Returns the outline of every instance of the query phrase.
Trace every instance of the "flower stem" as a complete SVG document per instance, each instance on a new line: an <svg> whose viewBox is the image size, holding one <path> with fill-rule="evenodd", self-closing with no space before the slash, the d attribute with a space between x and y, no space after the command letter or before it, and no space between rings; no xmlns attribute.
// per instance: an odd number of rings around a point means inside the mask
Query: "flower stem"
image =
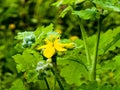
<svg viewBox="0 0 120 90"><path fill-rule="evenodd" d="M61 82L57 74L53 68L51 68L51 70L54 76L55 76L58 83L61 89L62 90L64 90L64 87L63 87Z"/></svg>
<svg viewBox="0 0 120 90"><path fill-rule="evenodd" d="M98 50L100 38L100 19L98 19L98 25L97 38L95 48L94 58L92 64L91 77L92 82L94 80L96 80L96 68L98 56Z"/></svg>
<svg viewBox="0 0 120 90"><path fill-rule="evenodd" d="M46 84L48 90L50 90L50 88L47 80L44 76L44 80Z"/></svg>
<svg viewBox="0 0 120 90"><path fill-rule="evenodd" d="M54 74L54 81L53 90L56 90L56 76Z"/></svg>

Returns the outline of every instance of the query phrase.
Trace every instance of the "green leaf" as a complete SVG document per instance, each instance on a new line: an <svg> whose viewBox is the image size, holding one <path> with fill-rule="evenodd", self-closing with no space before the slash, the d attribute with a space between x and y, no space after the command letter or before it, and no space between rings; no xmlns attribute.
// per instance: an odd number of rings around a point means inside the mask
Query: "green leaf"
<svg viewBox="0 0 120 90"><path fill-rule="evenodd" d="M38 39L42 37L43 36L44 36L49 32L53 30L53 24L51 24L45 27L43 26L37 28L34 33L35 35Z"/></svg>
<svg viewBox="0 0 120 90"><path fill-rule="evenodd" d="M72 11L72 7L70 6L68 6L68 7L64 9L60 15L60 17L64 18L63 17L69 12L67 11Z"/></svg>
<svg viewBox="0 0 120 90"><path fill-rule="evenodd" d="M79 4L85 1L86 0L59 0L51 5L59 7L61 5L70 5Z"/></svg>
<svg viewBox="0 0 120 90"><path fill-rule="evenodd" d="M118 55L116 55L114 58L113 57L111 57L109 59L104 60L100 64L97 65L97 73L100 74L107 71L108 72L108 71L112 71L113 73L115 73L115 77L114 77L115 79L120 79L119 76L120 75L120 72L119 71L120 71L119 67L120 67L120 55L118 54ZM107 75L106 77L108 77ZM107 56L108 57L108 56ZM112 58L113 58L113 59Z"/></svg>
<svg viewBox="0 0 120 90"><path fill-rule="evenodd" d="M17 68L18 72L23 72L31 69L35 69L38 62L39 62L40 58L40 56L38 52L28 49L27 49L22 53L24 54L17 54L13 56L14 59L17 64ZM41 59L42 59L42 58L41 57Z"/></svg>
<svg viewBox="0 0 120 90"><path fill-rule="evenodd" d="M11 0L13 1L5 0L5 2L4 3L9 6L13 5L13 4L17 3L17 0Z"/></svg>
<svg viewBox="0 0 120 90"><path fill-rule="evenodd" d="M120 90L120 85L115 85L112 90Z"/></svg>
<svg viewBox="0 0 120 90"><path fill-rule="evenodd" d="M95 81L90 81L92 82L88 82L88 84L82 84L79 88L78 90L99 90L98 87L97 82Z"/></svg>
<svg viewBox="0 0 120 90"><path fill-rule="evenodd" d="M84 83L86 79L88 79L88 75L87 77L88 73L87 68L85 64L86 60L86 59L85 55L79 55L79 50L77 49L72 51L70 51L72 52L68 51L68 54L61 58L60 57L56 60L58 60L57 63L58 65L62 65L63 67L61 70L60 75L65 79L68 84L72 84L79 85L83 83L83 81ZM81 80L83 77L85 80Z"/></svg>
<svg viewBox="0 0 120 90"><path fill-rule="evenodd" d="M24 85L21 79L18 79L14 81L13 84L13 86L8 90L27 90Z"/></svg>
<svg viewBox="0 0 120 90"><path fill-rule="evenodd" d="M110 50L114 50L116 46L117 47L120 47L120 27L116 27L118 28L114 28L112 31L111 29L104 33L101 33L101 35L99 47L99 54L105 53L106 52ZM109 38L108 39L108 37L109 37Z"/></svg>
<svg viewBox="0 0 120 90"><path fill-rule="evenodd" d="M98 65L97 66L97 74L100 75L101 79L102 82L100 83L104 83L108 81L109 83L110 81L111 80L116 80L114 81L119 82L120 76L119 78L120 74L120 71L119 73L120 69L119 66L120 68L120 54L119 54L117 55L112 59L107 60ZM101 76L102 74L102 78Z"/></svg>
<svg viewBox="0 0 120 90"><path fill-rule="evenodd" d="M41 57L38 52L35 51L30 49L26 49L23 53L24 54L17 54L13 56L14 59L17 64L17 66L16 64L18 72L25 72L24 75L25 80L26 79L28 83L32 82L36 82L38 79L38 75L39 75L37 71L36 70L37 64L40 60L44 60L42 59L42 55Z"/></svg>
<svg viewBox="0 0 120 90"><path fill-rule="evenodd" d="M58 7L62 4L62 0L60 0L51 4L53 5L51 6L54 6Z"/></svg>
<svg viewBox="0 0 120 90"><path fill-rule="evenodd" d="M77 11L73 11L72 14L77 15L82 19L86 20L93 19L94 21L95 18L99 18L99 15L96 8L94 7L93 6L90 10L90 8L83 10Z"/></svg>
<svg viewBox="0 0 120 90"><path fill-rule="evenodd" d="M113 50L117 47L120 47L120 27L115 27L117 28L112 29L114 30L110 29L105 32L106 33L101 32L100 40L99 47L99 51L98 51L100 55L101 55L108 52L108 51ZM94 35L89 37L88 36L88 41L89 41L88 45L91 51L90 50L91 55L93 52L95 43L93 42L96 40L96 36Z"/></svg>
<svg viewBox="0 0 120 90"><path fill-rule="evenodd" d="M105 85L100 87L99 86L99 90L113 90L111 85Z"/></svg>
<svg viewBox="0 0 120 90"><path fill-rule="evenodd" d="M76 48L83 48L84 46L83 40L79 39L75 40L74 42L76 46Z"/></svg>
<svg viewBox="0 0 120 90"><path fill-rule="evenodd" d="M37 38L41 38L40 37L42 33L42 30L46 27L43 26L41 26L37 28L34 32L34 33Z"/></svg>
<svg viewBox="0 0 120 90"><path fill-rule="evenodd" d="M44 26L40 27L37 28L34 33L36 37L36 41L32 48L38 44L42 44L43 40L44 42L43 38L44 40L47 35L47 33L53 31L54 27L53 28L53 24L51 24L45 27Z"/></svg>
<svg viewBox="0 0 120 90"><path fill-rule="evenodd" d="M82 65L77 63L78 62L73 62L69 61L70 64L64 67L61 71L60 75L63 77L64 77L64 78L68 84L73 84L80 85L80 84L84 82L82 81L81 83L80 79L82 78L82 74L85 74L85 70L84 72L85 69Z"/></svg>
<svg viewBox="0 0 120 90"><path fill-rule="evenodd" d="M115 74L115 75L114 79L119 80L120 79L119 75L120 77L120 67L119 69L120 65L120 54L116 56L113 60L115 60L115 61L114 65L116 69Z"/></svg>
<svg viewBox="0 0 120 90"><path fill-rule="evenodd" d="M94 3L99 7L106 10L110 10L118 12L120 12L120 7L117 6L120 6L119 1L116 0L116 2L113 0L93 0Z"/></svg>
<svg viewBox="0 0 120 90"><path fill-rule="evenodd" d="M85 1L86 0L76 0L75 3L75 4L79 4Z"/></svg>
<svg viewBox="0 0 120 90"><path fill-rule="evenodd" d="M77 1L75 0L60 0L52 4L53 5L59 7L61 5L65 5L68 4L66 5L71 5L75 3Z"/></svg>
<svg viewBox="0 0 120 90"><path fill-rule="evenodd" d="M26 78L28 83L32 82L36 82L38 79L38 77L39 73L35 71L37 70L33 69L32 71L32 69L26 72Z"/></svg>
<svg viewBox="0 0 120 90"><path fill-rule="evenodd" d="M63 2L61 3L66 4L74 4L76 0L62 0Z"/></svg>

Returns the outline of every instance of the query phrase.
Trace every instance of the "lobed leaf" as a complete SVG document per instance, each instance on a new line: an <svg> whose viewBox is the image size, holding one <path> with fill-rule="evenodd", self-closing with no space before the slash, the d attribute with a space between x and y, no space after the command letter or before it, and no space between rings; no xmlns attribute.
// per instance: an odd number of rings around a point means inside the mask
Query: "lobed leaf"
<svg viewBox="0 0 120 90"><path fill-rule="evenodd" d="M13 56L14 59L17 64L17 68L18 72L22 72L26 71L30 69L34 69L33 68L35 69L38 61L40 60L40 56L39 53L36 52L32 50L28 49L24 51L23 54L17 54Z"/></svg>
<svg viewBox="0 0 120 90"><path fill-rule="evenodd" d="M60 75L65 79L68 84L72 84L79 85L83 83L83 81L84 83L86 79L88 79L88 75L87 77L88 73L88 70L85 64L86 64L85 61L86 63L86 59L85 55L79 55L79 51L77 48L76 50L69 52L69 53L66 57L66 54L64 57L56 59L58 60L57 63L59 65L63 66L63 67L60 72ZM81 80L83 77L85 80Z"/></svg>
<svg viewBox="0 0 120 90"><path fill-rule="evenodd" d="M24 85L21 79L18 79L14 81L13 84L13 86L8 90L27 90Z"/></svg>
<svg viewBox="0 0 120 90"><path fill-rule="evenodd" d="M38 40L39 39L43 37L41 36L44 36L49 32L53 30L53 24L51 24L45 27L43 26L37 28L34 33Z"/></svg>
<svg viewBox="0 0 120 90"><path fill-rule="evenodd" d="M34 32L34 33L36 37L36 41L34 45L33 46L33 47L37 45L37 44L41 44L44 40L42 40L46 37L47 33L53 31L54 27L53 29L53 24L51 24L45 27L43 25L42 27L38 27Z"/></svg>
<svg viewBox="0 0 120 90"><path fill-rule="evenodd" d="M69 12L67 11L72 11L72 7L70 6L68 6L68 7L64 9L60 15L60 17L64 18L63 17Z"/></svg>
<svg viewBox="0 0 120 90"><path fill-rule="evenodd" d="M115 75L114 79L119 80L120 79L119 75L120 77L120 71L119 73L120 69L119 66L120 68L120 54L116 56L113 60L115 60L115 61L114 65L116 69L115 74Z"/></svg>
<svg viewBox="0 0 120 90"><path fill-rule="evenodd" d="M99 7L106 10L112 10L110 11L120 12L120 9L119 4L120 6L119 1L116 0L116 3L115 0L93 0L94 3Z"/></svg>
<svg viewBox="0 0 120 90"><path fill-rule="evenodd" d="M73 11L72 14L77 15L82 19L86 20L93 19L94 21L95 18L99 18L99 15L96 8L95 7L91 7L93 8L89 8L84 10L77 11Z"/></svg>
<svg viewBox="0 0 120 90"><path fill-rule="evenodd" d="M63 77L64 77L64 78L68 84L72 84L79 85L85 81L83 80L79 80L84 76L82 75L86 73L85 70L85 68L80 64L76 63L78 62L73 62L69 61L69 65L65 66L61 71L60 75ZM87 75L88 74L86 74L86 75Z"/></svg>
<svg viewBox="0 0 120 90"><path fill-rule="evenodd" d="M99 47L99 54L102 54L110 50L114 50L116 46L117 47L120 47L120 27L116 27L118 28L114 28L112 31L111 29L106 32L101 34L100 42ZM108 37L109 37L109 38L108 39Z"/></svg>

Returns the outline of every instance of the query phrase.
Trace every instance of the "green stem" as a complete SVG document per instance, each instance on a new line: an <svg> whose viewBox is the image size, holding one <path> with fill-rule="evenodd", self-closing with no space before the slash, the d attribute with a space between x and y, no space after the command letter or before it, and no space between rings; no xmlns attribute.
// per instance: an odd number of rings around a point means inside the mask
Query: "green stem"
<svg viewBox="0 0 120 90"><path fill-rule="evenodd" d="M87 35L85 31L85 28L84 28L82 23L80 19L79 21L80 27L82 35L83 40L84 42L86 54L88 65L89 67L91 65L91 61L90 54L87 42Z"/></svg>
<svg viewBox="0 0 120 90"><path fill-rule="evenodd" d="M91 80L96 80L96 68L98 56L98 50L100 38L100 19L98 19L98 25L97 38L95 48L94 59L93 60L91 74Z"/></svg>
<svg viewBox="0 0 120 90"><path fill-rule="evenodd" d="M64 90L64 87L63 87L61 82L57 74L53 68L51 68L51 70L54 76L55 76L58 83L61 89L62 90Z"/></svg>
<svg viewBox="0 0 120 90"><path fill-rule="evenodd" d="M44 76L44 80L46 84L48 90L50 90L50 88L47 80Z"/></svg>
<svg viewBox="0 0 120 90"><path fill-rule="evenodd" d="M53 90L56 90L56 76L54 76L54 83Z"/></svg>

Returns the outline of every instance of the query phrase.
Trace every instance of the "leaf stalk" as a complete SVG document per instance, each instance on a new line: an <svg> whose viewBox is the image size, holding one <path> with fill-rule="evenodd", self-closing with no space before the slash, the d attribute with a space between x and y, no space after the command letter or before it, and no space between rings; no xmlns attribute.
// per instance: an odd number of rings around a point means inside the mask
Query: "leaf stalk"
<svg viewBox="0 0 120 90"><path fill-rule="evenodd" d="M101 23L100 25L100 19L98 19L98 25L97 36L95 48L94 58L92 64L91 74L91 78L92 82L94 80L96 80L96 68L98 57L98 50L100 39L100 31L101 27L100 29L101 25L100 27Z"/></svg>
<svg viewBox="0 0 120 90"><path fill-rule="evenodd" d="M89 67L91 64L91 59L89 50L87 40L87 35L85 31L85 28L84 28L82 23L80 19L79 21L81 31L82 35L82 36L84 43L86 54L88 65Z"/></svg>

